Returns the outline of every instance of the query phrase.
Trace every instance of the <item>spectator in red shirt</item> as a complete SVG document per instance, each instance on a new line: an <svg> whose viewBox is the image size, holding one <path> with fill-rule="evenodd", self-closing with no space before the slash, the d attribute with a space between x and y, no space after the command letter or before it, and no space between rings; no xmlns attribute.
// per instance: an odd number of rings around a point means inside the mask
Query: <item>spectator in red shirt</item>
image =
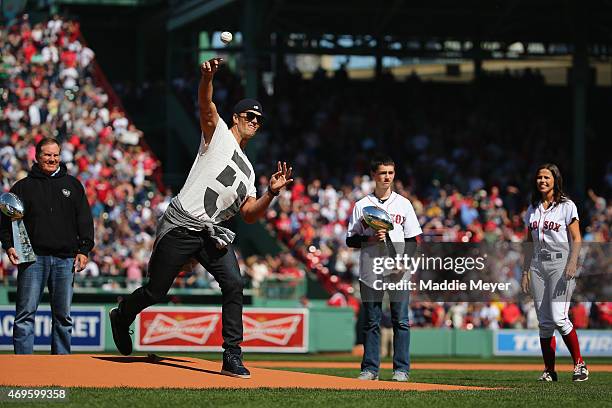
<svg viewBox="0 0 612 408"><path fill-rule="evenodd" d="M36 47L29 41L28 41L24 43L23 49L24 59L25 57L27 63L29 64L30 63L32 58L36 53Z"/></svg>
<svg viewBox="0 0 612 408"><path fill-rule="evenodd" d="M503 309L501 313L502 321L504 328L521 328L522 319L522 315L520 310L518 306L514 303L508 303Z"/></svg>
<svg viewBox="0 0 612 408"><path fill-rule="evenodd" d="M60 56L60 61L64 64L66 68L72 68L76 67L77 55L77 53L66 48L62 52Z"/></svg>
<svg viewBox="0 0 612 408"><path fill-rule="evenodd" d="M304 198L304 194L306 189L302 179L300 178L296 178L295 183L291 189L292 199L292 201L298 201L303 199Z"/></svg>
<svg viewBox="0 0 612 408"><path fill-rule="evenodd" d="M281 276L287 278L297 280L301 280L304 276L304 271L299 268L297 260L290 254L289 253L281 255L281 265L278 272Z"/></svg>
<svg viewBox="0 0 612 408"><path fill-rule="evenodd" d="M584 329L588 328L588 313L583 303L577 302L572 305L569 312L571 320L573 324L576 329Z"/></svg>
<svg viewBox="0 0 612 408"><path fill-rule="evenodd" d="M602 326L607 328L612 326L612 302L602 302L597 305L598 309L598 313L599 321L601 322Z"/></svg>

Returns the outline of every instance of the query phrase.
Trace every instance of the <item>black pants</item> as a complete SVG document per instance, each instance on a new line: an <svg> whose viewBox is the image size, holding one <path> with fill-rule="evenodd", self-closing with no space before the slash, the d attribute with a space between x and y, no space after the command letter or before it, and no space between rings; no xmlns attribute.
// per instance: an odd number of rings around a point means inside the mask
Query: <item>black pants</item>
<svg viewBox="0 0 612 408"><path fill-rule="evenodd" d="M120 303L120 311L127 323L131 324L139 313L147 307L160 302L164 299L181 268L185 264L192 258L197 259L213 276L219 284L222 292L222 335L224 340L223 348L232 351L240 351L240 344L243 338L242 310L243 304L243 285L237 260L231 244L221 249L217 248L214 241L204 232L196 232L183 227L177 227L168 232L157 244L149 262L148 269L149 281L142 287L137 289Z"/></svg>

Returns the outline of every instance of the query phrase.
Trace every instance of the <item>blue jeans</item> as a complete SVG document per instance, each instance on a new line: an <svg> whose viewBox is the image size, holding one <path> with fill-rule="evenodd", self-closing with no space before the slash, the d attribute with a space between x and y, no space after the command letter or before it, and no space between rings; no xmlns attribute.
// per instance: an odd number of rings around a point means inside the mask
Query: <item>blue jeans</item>
<svg viewBox="0 0 612 408"><path fill-rule="evenodd" d="M365 312L364 332L365 330L364 353L361 366L361 371L369 371L378 375L380 364L380 326L382 315L382 301L384 292L380 291L375 291L361 282L360 283L362 298L369 300L361 302ZM401 301L391 301L390 304L393 329L393 371L403 371L407 373L410 371L410 360L409 353L410 337L409 314L408 308L409 300L407 294L398 297L395 293L393 298L401 298ZM362 295L367 291L367 296Z"/></svg>
<svg viewBox="0 0 612 408"><path fill-rule="evenodd" d="M35 333L35 315L42 297L45 285L48 285L52 318L51 354L70 354L72 323L70 313L73 291L73 270L74 258L59 258L52 256L37 256L37 262L20 265L18 275L18 286L16 304L16 315L13 330L13 341L15 354L32 354L33 350Z"/></svg>

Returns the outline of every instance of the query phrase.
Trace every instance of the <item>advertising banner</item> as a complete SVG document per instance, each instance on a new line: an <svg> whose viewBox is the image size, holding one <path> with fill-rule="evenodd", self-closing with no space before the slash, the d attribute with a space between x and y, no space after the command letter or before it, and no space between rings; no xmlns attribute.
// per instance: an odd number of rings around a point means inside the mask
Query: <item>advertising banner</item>
<svg viewBox="0 0 612 408"><path fill-rule="evenodd" d="M500 356L541 356L539 336L538 330L503 330L494 331L494 347L493 354ZM612 331L608 330L577 330L578 337L580 344L581 354L584 356L612 356ZM570 356L569 352L563 341L559 333L555 332L557 348L557 355Z"/></svg>
<svg viewBox="0 0 612 408"><path fill-rule="evenodd" d="M104 350L104 307L73 306L71 309L71 315L73 324L71 344L72 351L100 351ZM35 335L34 346L34 350L50 350L52 325L51 311L49 306L40 306L36 314L34 326ZM15 316L15 306L0 306L0 350L13 350L13 343L12 339Z"/></svg>
<svg viewBox="0 0 612 408"><path fill-rule="evenodd" d="M136 321L136 336L135 349L145 351L221 351L223 342L221 308L177 307L151 307L140 313ZM248 308L243 310L243 342L241 346L245 352L308 352L308 309L300 309Z"/></svg>

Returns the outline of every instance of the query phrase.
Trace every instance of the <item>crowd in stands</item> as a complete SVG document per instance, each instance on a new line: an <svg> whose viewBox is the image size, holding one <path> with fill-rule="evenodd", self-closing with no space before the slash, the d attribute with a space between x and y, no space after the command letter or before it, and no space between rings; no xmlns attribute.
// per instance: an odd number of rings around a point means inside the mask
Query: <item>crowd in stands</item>
<svg viewBox="0 0 612 408"><path fill-rule="evenodd" d="M34 161L34 145L44 137L54 137L62 144L61 159L66 165L70 174L77 175L85 187L95 221L95 240L97 244L84 274L90 276L127 274L127 279L140 279L152 240L159 211L168 200L151 181L151 176L159 164L153 155L139 144L142 134L119 108L110 104L108 93L94 82L95 54L82 40L79 23L56 16L46 22L32 23L26 15L10 27L2 27L0 41L2 63L0 67L0 163L2 190L6 191L18 180L26 176ZM15 273L4 256L3 265L8 274Z"/></svg>
<svg viewBox="0 0 612 408"><path fill-rule="evenodd" d="M529 301L522 304L510 302L477 302L469 303L465 302L455 303L433 302L413 302L410 307L412 327L440 327L466 329L484 328L493 329L503 328L512 329L538 329L538 322L533 301ZM569 313L573 324L579 329L593 328L594 329L612 327L612 302L572 302Z"/></svg>
<svg viewBox="0 0 612 408"><path fill-rule="evenodd" d="M271 225L280 239L288 243L291 247L307 249L313 245L320 253L318 257L324 259L332 274L348 279L358 276L357 264L358 256L345 246L348 222L354 203L373 190L373 183L368 176L356 176L351 185L345 185L338 189L329 184L324 187L318 178L305 185L301 178L297 178L290 190L283 192L270 210L268 216ZM454 188L436 190L438 197L420 198L405 189L402 181L395 181L395 191L410 199L424 232L422 239L431 242L451 242L492 243L502 240L521 243L525 237L526 229L522 220L522 211L512 214L495 186L477 191L472 194L462 194ZM585 227L584 240L588 242L608 242L612 220L612 204L590 190L589 195L590 202L585 211L582 222ZM262 186L267 182L262 177Z"/></svg>
<svg viewBox="0 0 612 408"><path fill-rule="evenodd" d="M368 158L376 151L388 152L395 159L397 174L395 190L411 200L424 232L423 240L437 242L520 242L526 237L522 217L527 204L529 177L536 163L554 160L569 174L571 122L565 108L559 108L554 91L546 90L539 76L508 81L495 77L471 84L452 85L424 84L414 75L401 82L388 75L374 82L351 81L343 74L330 79L320 73L310 80L288 71L277 76L275 97L261 97L270 119L259 136L266 142L254 165L262 192L267 187L267 176L278 159L290 162L297 177L291 188L281 194L268 211L268 226L290 249L279 256L238 256L242 271L252 287L258 290L266 279L303 280L306 269L327 277L326 288L336 292L334 302L355 306L358 254L345 246L347 223L354 203L373 189L368 173ZM27 17L0 32L0 165L2 190L6 192L15 181L25 176L34 159L34 144L43 137L52 136L62 142L62 161L85 185L95 221L96 247L84 275L93 277L124 276L129 287L141 283L155 234L156 221L174 194L168 189L163 194L151 177L160 163L141 143L142 135L123 111L109 102L108 91L94 81L95 55L82 41L79 24L56 17L44 23L31 24ZM493 311L491 305L419 303L412 308L415 325L490 327ZM612 191L612 162L600 179L592 182L598 189L589 190L587 204L580 209L585 241L609 242L612 219L612 203L606 199ZM243 95L238 77L223 69L216 77L214 98L222 115L227 119L233 103ZM216 287L213 279L198 265L188 265L175 286L189 288ZM518 314L522 325L529 326L529 305L496 307L502 325ZM609 322L609 304L583 303L591 322ZM197 75L173 82L193 99L197 86ZM4 255L1 269L8 275L16 273ZM106 289L115 289L120 283L113 280L104 284ZM487 87L493 80L498 86Z"/></svg>

